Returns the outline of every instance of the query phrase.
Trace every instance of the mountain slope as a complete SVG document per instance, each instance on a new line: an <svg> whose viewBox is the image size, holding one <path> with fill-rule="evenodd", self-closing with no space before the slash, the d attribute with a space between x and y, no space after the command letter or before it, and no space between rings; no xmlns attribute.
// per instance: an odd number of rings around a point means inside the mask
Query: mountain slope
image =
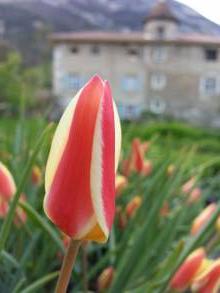
<svg viewBox="0 0 220 293"><path fill-rule="evenodd" d="M49 32L54 31L87 30L141 30L143 26L143 22L151 7L156 2L153 0L138 0L134 1L126 0L15 0L0 0L0 21L5 24L5 38L10 40L14 46L24 53L27 59L32 59L33 52L36 60L38 54L47 54L47 44L38 44L45 39ZM199 32L207 34L216 34L220 35L220 26L205 18L190 8L173 0L169 0L173 12L179 19L182 31L191 32Z"/></svg>

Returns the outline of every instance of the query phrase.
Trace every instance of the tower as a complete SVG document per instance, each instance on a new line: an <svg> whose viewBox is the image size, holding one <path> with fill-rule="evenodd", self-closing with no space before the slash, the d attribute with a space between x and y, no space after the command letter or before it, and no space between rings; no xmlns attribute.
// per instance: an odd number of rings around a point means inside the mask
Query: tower
<svg viewBox="0 0 220 293"><path fill-rule="evenodd" d="M168 0L158 0L156 4L151 9L145 20L145 25L144 29L147 35L150 37L158 39L162 39L171 38L177 33L178 29L178 20L177 18L172 11L169 3Z"/></svg>

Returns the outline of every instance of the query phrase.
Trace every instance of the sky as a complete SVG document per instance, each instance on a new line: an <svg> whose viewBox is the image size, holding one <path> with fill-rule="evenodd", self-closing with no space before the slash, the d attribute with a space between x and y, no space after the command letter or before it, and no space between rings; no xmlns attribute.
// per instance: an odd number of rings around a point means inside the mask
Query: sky
<svg viewBox="0 0 220 293"><path fill-rule="evenodd" d="M178 0L178 1L187 5L191 7L198 12L211 20L219 24L220 24L220 0Z"/></svg>

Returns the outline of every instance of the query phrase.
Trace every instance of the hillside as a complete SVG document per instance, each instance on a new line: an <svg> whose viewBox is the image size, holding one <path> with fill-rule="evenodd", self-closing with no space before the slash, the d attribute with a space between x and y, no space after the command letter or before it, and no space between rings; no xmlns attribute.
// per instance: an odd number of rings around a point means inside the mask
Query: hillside
<svg viewBox="0 0 220 293"><path fill-rule="evenodd" d="M153 0L138 0L134 1L126 0L15 0L0 0L0 21L5 25L5 38L10 40L14 47L19 49L24 55L28 63L33 61L33 55L35 58L35 62L38 62L49 54L47 42L42 42L51 31L90 30L141 30L142 28L144 19L150 8L156 2ZM169 0L174 14L178 17L180 22L182 31L189 32L201 32L207 34L220 34L220 26L205 18L190 8L173 0Z"/></svg>

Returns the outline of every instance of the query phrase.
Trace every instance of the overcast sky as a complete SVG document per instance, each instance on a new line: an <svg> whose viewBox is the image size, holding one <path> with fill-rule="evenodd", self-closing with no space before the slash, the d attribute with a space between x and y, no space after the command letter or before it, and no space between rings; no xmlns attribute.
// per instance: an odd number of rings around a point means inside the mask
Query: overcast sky
<svg viewBox="0 0 220 293"><path fill-rule="evenodd" d="M219 24L220 24L220 0L177 0L191 7L196 10L201 14L215 22Z"/></svg>

